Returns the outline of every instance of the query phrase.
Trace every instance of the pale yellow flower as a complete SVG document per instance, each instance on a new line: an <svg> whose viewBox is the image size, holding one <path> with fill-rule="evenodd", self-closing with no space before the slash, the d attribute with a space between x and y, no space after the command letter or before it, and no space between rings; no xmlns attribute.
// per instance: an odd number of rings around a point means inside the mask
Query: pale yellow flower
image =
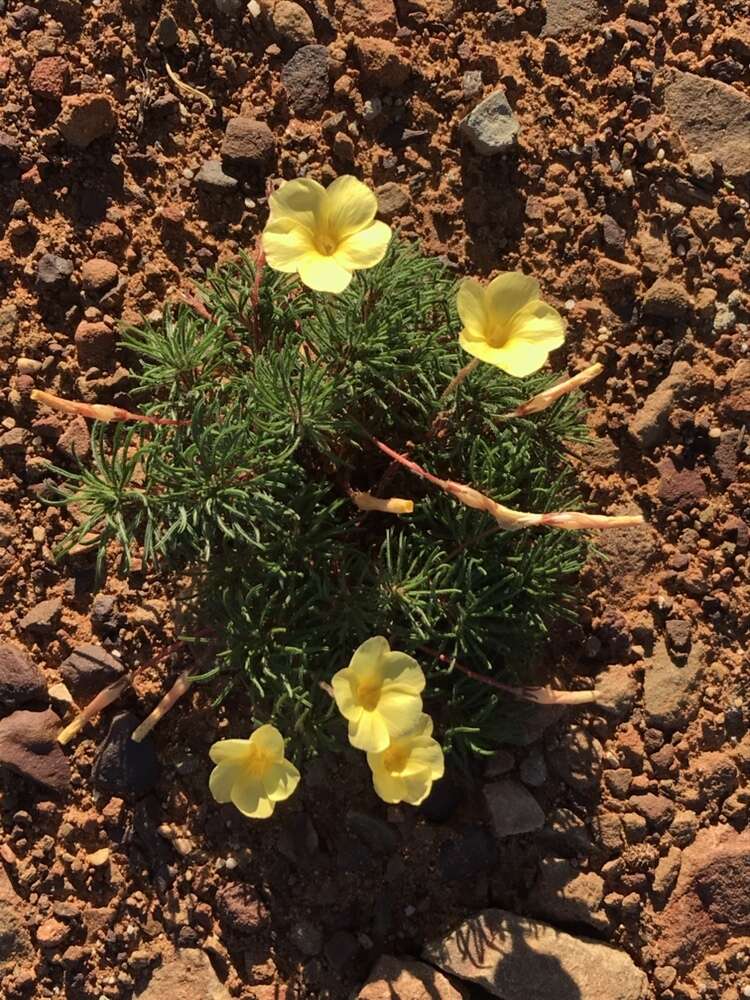
<svg viewBox="0 0 750 1000"><path fill-rule="evenodd" d="M348 732L350 743L357 749L376 753L386 750L393 738L399 737L413 729L422 713L421 693L425 685L425 677L419 664L410 656L402 652L391 651L387 640L380 635L365 641L355 652L348 667L337 672L331 681L336 703L341 713L349 722Z"/></svg>
<svg viewBox="0 0 750 1000"><path fill-rule="evenodd" d="M461 346L476 358L494 365L516 377L525 377L540 369L547 359L549 352L563 344L566 325L562 316L552 307L539 299L539 286L536 280L520 273L506 272L500 274L485 287L474 279L466 278L460 284L457 296L457 308L463 327L459 339Z"/></svg>
<svg viewBox="0 0 750 1000"><path fill-rule="evenodd" d="M363 183L351 175L344 175L333 181L327 189L312 179L305 178L289 181L270 197L270 215L262 237L262 243L268 264L276 270L286 273L297 273L304 284L315 290L334 293L342 292L348 285L355 270L370 268L380 262L384 256L391 238L391 230L385 223L375 220L377 201L375 194Z"/></svg>
<svg viewBox="0 0 750 1000"><path fill-rule="evenodd" d="M209 788L214 798L221 803L231 802L246 816L258 819L268 818L273 813L276 803L290 797L296 788L300 778L297 768L284 757L284 741L279 731L272 725L266 724L260 727L247 739L228 739L214 743L209 752L210 758L216 765L209 778Z"/></svg>
<svg viewBox="0 0 750 1000"><path fill-rule="evenodd" d="M379 797L388 803L406 802L412 805L418 805L427 798L434 782L444 775L444 760L442 748L432 737L433 723L429 716L422 714L413 730L401 737L396 739L382 752L366 754L373 776L374 788Z"/></svg>

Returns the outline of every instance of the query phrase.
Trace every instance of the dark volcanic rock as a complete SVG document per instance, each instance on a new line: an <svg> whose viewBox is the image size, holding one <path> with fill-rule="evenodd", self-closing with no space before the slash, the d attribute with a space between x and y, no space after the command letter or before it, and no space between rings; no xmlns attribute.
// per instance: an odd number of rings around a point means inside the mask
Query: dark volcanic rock
<svg viewBox="0 0 750 1000"><path fill-rule="evenodd" d="M85 643L76 647L60 666L62 678L76 697L90 698L103 687L114 681L124 673L123 664L102 647L94 643Z"/></svg>
<svg viewBox="0 0 750 1000"><path fill-rule="evenodd" d="M98 789L123 798L136 798L144 795L154 787L159 776L159 762L150 737L137 744L129 737L140 722L131 712L119 713L113 720L106 737L100 748L92 773L94 784Z"/></svg>
<svg viewBox="0 0 750 1000"><path fill-rule="evenodd" d="M306 45L299 49L283 68L281 74L281 79L287 93L289 104L296 115L305 118L320 115L323 111L330 92L329 65L329 50L323 45Z"/></svg>
<svg viewBox="0 0 750 1000"><path fill-rule="evenodd" d="M34 606L19 622L19 628L24 631L28 631L44 638L50 638L56 631L62 609L62 602L60 598L50 598Z"/></svg>

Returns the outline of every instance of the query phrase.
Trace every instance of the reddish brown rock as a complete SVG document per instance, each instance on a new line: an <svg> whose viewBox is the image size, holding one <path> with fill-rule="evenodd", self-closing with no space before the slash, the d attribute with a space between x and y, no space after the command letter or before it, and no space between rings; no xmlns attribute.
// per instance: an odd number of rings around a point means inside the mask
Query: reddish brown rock
<svg viewBox="0 0 750 1000"><path fill-rule="evenodd" d="M62 111L56 123L61 134L68 144L76 148L84 149L96 140L113 134L116 127L116 117L109 97L104 94L83 94L64 97Z"/></svg>
<svg viewBox="0 0 750 1000"><path fill-rule="evenodd" d="M58 102L62 100L68 80L69 70L67 62L64 58L57 56L49 56L41 59L36 63L29 77L29 88L34 95L51 101Z"/></svg>
<svg viewBox="0 0 750 1000"><path fill-rule="evenodd" d="M404 59L396 46L392 42L377 38L360 39L357 44L357 52L363 78L365 82L382 89L396 89L402 86L410 75L411 69L408 61Z"/></svg>
<svg viewBox="0 0 750 1000"><path fill-rule="evenodd" d="M224 926L238 933L249 934L255 931L265 923L267 916L266 907L255 890L251 885L237 882L228 884L217 895L219 918Z"/></svg>
<svg viewBox="0 0 750 1000"><path fill-rule="evenodd" d="M723 408L729 417L739 420L745 420L750 419L750 359L742 359L737 364L731 376L728 396L724 401Z"/></svg>
<svg viewBox="0 0 750 1000"><path fill-rule="evenodd" d="M15 708L26 702L44 697L46 691L46 682L43 672L29 657L21 647L8 643L1 643L0 648L0 706Z"/></svg>
<svg viewBox="0 0 750 1000"><path fill-rule="evenodd" d="M111 261L104 258L94 258L82 264L81 275L84 290L90 294L100 296L116 284L119 272L117 266Z"/></svg>
<svg viewBox="0 0 750 1000"><path fill-rule="evenodd" d="M61 726L61 719L51 710L38 712L19 710L0 721L0 764L21 775L54 790L62 790L70 784L70 771L67 759L57 740L57 735Z"/></svg>
<svg viewBox="0 0 750 1000"><path fill-rule="evenodd" d="M358 995L358 1000L461 1000L461 994L440 971L419 961L408 960L387 955L382 955L374 967L367 981Z"/></svg>
<svg viewBox="0 0 750 1000"><path fill-rule="evenodd" d="M695 469L685 468L678 470L670 458L665 458L659 465L660 479L657 494L659 498L665 505L682 509L690 509L707 496L707 490L705 482L699 472Z"/></svg>
<svg viewBox="0 0 750 1000"><path fill-rule="evenodd" d="M107 368L112 362L115 343L115 337L113 331L104 322L94 322L82 321L75 330L75 344L79 366L84 370L90 367Z"/></svg>
<svg viewBox="0 0 750 1000"><path fill-rule="evenodd" d="M43 921L38 928L36 934L37 943L43 948L48 948L53 949L58 948L67 941L70 933L70 928L64 923L52 917Z"/></svg>
<svg viewBox="0 0 750 1000"><path fill-rule="evenodd" d="M344 32L351 32L360 37L369 37L373 35L390 37L397 31L398 25L394 0L335 0L334 7L340 30Z"/></svg>
<svg viewBox="0 0 750 1000"><path fill-rule="evenodd" d="M231 173L240 174L247 171L267 172L274 162L276 151L275 138L270 128L264 123L248 117L240 116L231 119L227 125L221 148L221 153L224 166Z"/></svg>

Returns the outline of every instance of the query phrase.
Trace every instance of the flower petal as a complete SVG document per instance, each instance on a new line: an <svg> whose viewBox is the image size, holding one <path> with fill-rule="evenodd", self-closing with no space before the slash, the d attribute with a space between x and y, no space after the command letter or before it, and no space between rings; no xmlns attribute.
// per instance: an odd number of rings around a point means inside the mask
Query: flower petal
<svg viewBox="0 0 750 1000"><path fill-rule="evenodd" d="M353 270L372 267L382 260L387 250L392 234L391 229L384 222L374 221L367 227L345 238L339 245L334 254L334 258L340 265L348 270Z"/></svg>
<svg viewBox="0 0 750 1000"><path fill-rule="evenodd" d="M504 272L495 277L489 284L486 291L486 301L491 325L495 327L507 325L519 310L532 301L539 299L539 285L536 279L518 272Z"/></svg>
<svg viewBox="0 0 750 1000"><path fill-rule="evenodd" d="M300 774L297 768L290 762L285 759L269 766L262 778L263 787L268 798L273 802L283 801L291 796L295 790L300 780Z"/></svg>
<svg viewBox="0 0 750 1000"><path fill-rule="evenodd" d="M262 235L262 245L268 263L273 269L285 273L296 273L302 260L308 253L315 251L312 232L292 219L280 218L268 223Z"/></svg>
<svg viewBox="0 0 750 1000"><path fill-rule="evenodd" d="M339 710L343 717L352 721L362 709L356 700L355 693L355 677L350 667L337 672L332 679L331 683L336 703Z"/></svg>
<svg viewBox="0 0 750 1000"><path fill-rule="evenodd" d="M383 659L390 651L389 643L384 636L374 636L362 643L354 652L348 668L358 681L370 681L376 677L379 681L382 677Z"/></svg>
<svg viewBox="0 0 750 1000"><path fill-rule="evenodd" d="M485 341L466 336L466 331L462 331L459 337L460 345L469 353L483 361L495 366L515 377L522 378L538 370L546 361L548 353L546 348L519 339L510 341L501 347L494 347Z"/></svg>
<svg viewBox="0 0 750 1000"><path fill-rule="evenodd" d="M331 256L325 256L315 251L310 251L300 259L298 269L299 276L302 282L310 288L319 291L337 294L345 290L351 281L352 275L350 271L344 268Z"/></svg>
<svg viewBox="0 0 750 1000"><path fill-rule="evenodd" d="M457 311L465 329L469 330L475 337L483 339L489 327L488 315L484 288L478 281L472 278L465 278L460 283L456 298Z"/></svg>
<svg viewBox="0 0 750 1000"><path fill-rule="evenodd" d="M251 818L268 818L272 813L276 804L268 798L262 783L257 777L245 774L240 780L236 781L232 789L231 800L241 813Z"/></svg>
<svg viewBox="0 0 750 1000"><path fill-rule="evenodd" d="M230 801L233 786L242 776L244 772L242 766L233 761L225 760L212 769L209 779L209 789L216 802L225 803Z"/></svg>
<svg viewBox="0 0 750 1000"><path fill-rule="evenodd" d="M390 651L383 657L381 666L384 687L388 686L397 685L399 690L404 690L418 695L425 687L425 677L421 667L415 659L404 652L396 651Z"/></svg>
<svg viewBox="0 0 750 1000"><path fill-rule="evenodd" d="M399 779L395 778L382 766L376 767L370 764L373 775L373 785L377 795L384 801L391 804L394 804L402 801L402 783ZM370 757L373 756L368 754L368 763L370 763Z"/></svg>
<svg viewBox="0 0 750 1000"><path fill-rule="evenodd" d="M412 730L417 723L422 712L422 700L418 694L388 687L384 687L378 703L377 713L387 727L388 732L391 739L399 738ZM376 749L362 747L362 749Z"/></svg>
<svg viewBox="0 0 750 1000"><path fill-rule="evenodd" d="M313 233L325 223L327 200L326 190L317 182L309 178L301 178L285 182L269 199L270 211L269 222L275 223L279 219L289 220Z"/></svg>
<svg viewBox="0 0 750 1000"><path fill-rule="evenodd" d="M264 724L252 733L249 741L252 746L260 750L272 761L281 761L284 756L284 741L280 732L273 726L269 724Z"/></svg>
<svg viewBox="0 0 750 1000"><path fill-rule="evenodd" d="M350 721L348 733L350 742L353 747L369 753L376 753L384 751L390 743L389 729L379 711L372 712L362 711L357 719Z"/></svg>
<svg viewBox="0 0 750 1000"><path fill-rule="evenodd" d="M521 309L513 318L509 332L509 341L517 338L543 345L550 351L562 345L565 336L566 326L566 321L554 307L539 300L530 303Z"/></svg>
<svg viewBox="0 0 750 1000"><path fill-rule="evenodd" d="M375 217L378 205L376 196L366 185L351 175L344 175L335 179L326 190L326 204L328 231L337 244L343 241L353 234L369 226Z"/></svg>
<svg viewBox="0 0 750 1000"><path fill-rule="evenodd" d="M424 772L429 775L431 780L436 780L444 776L444 757L442 749L436 741L431 739L426 746L417 746L412 749L407 766L404 770L404 776Z"/></svg>
<svg viewBox="0 0 750 1000"><path fill-rule="evenodd" d="M238 761L248 756L249 752L249 740L245 739L227 739L216 742L212 745L209 751L210 759L217 764L226 760Z"/></svg>

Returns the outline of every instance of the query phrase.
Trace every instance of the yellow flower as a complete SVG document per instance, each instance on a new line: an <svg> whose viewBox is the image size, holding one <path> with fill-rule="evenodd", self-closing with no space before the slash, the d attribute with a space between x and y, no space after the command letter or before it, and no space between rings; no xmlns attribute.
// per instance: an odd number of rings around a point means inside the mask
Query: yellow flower
<svg viewBox="0 0 750 1000"><path fill-rule="evenodd" d="M440 779L444 773L444 761L442 748L432 737L433 724L429 716L422 713L413 731L393 741L384 752L366 754L373 776L374 789L380 798L389 803L407 802L412 805L419 805L429 795L434 781Z"/></svg>
<svg viewBox="0 0 750 1000"><path fill-rule="evenodd" d="M278 730L273 725L265 724L260 727L247 739L228 739L214 743L209 752L210 758L216 765L209 778L209 788L216 801L222 803L231 802L246 816L258 819L268 818L273 813L276 803L289 798L296 788L300 778L297 768L284 758L284 741Z"/></svg>
<svg viewBox="0 0 750 1000"><path fill-rule="evenodd" d="M382 260L391 238L391 230L384 222L374 221L377 210L377 198L367 186L352 176L346 175L335 179L326 190L316 181L306 178L289 181L270 197L270 216L262 237L263 247L268 264L276 270L286 273L297 273L304 284L315 290L336 293L342 292L350 283L353 271L372 267Z"/></svg>
<svg viewBox="0 0 750 1000"><path fill-rule="evenodd" d="M494 365L516 377L524 377L538 370L546 362L549 352L563 344L566 324L558 312L539 298L539 286L536 280L520 273L506 272L498 275L485 288L475 279L465 278L458 287L457 308L463 327L459 339L461 346L476 358Z"/></svg>
<svg viewBox="0 0 750 1000"><path fill-rule="evenodd" d="M413 729L422 713L421 693L426 683L421 667L412 657L402 652L391 651L387 640L380 635L367 640L355 651L348 667L337 672L331 682L337 706L349 723L348 733L350 742L356 749L376 753L385 751L393 738L399 737Z"/></svg>

